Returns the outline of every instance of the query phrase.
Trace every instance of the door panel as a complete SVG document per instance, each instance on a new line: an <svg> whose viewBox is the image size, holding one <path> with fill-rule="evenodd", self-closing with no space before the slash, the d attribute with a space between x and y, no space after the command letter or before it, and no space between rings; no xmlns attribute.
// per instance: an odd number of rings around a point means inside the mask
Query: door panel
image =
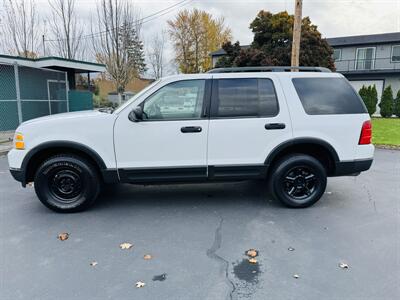
<svg viewBox="0 0 400 300"><path fill-rule="evenodd" d="M115 133L116 153L118 168L168 167L183 166L206 166L206 152L208 124L208 120L163 121L145 122L132 122L127 118L125 119L118 119L115 128ZM202 128L202 131L197 133L182 133L181 128L187 126L197 126Z"/></svg>
<svg viewBox="0 0 400 300"><path fill-rule="evenodd" d="M237 84L233 84L231 91L226 90L222 92L225 95L221 98L219 95L221 91L217 91L218 85L215 84L215 80L220 80L232 78L231 74L215 74L213 78L212 101L212 115L209 126L208 155L208 166L214 166L263 165L266 158L270 151L279 144L284 141L290 139L292 135L291 124L284 97L278 81L273 74L262 74L258 75L250 74L242 74L249 79L260 78L269 80L272 84L264 87L258 83L257 91L250 86L255 84L250 79L246 88L246 83L243 79ZM279 109L275 113L271 113L269 117L267 112L274 112L273 100L278 99ZM252 93L257 93L256 97L265 97L270 99L260 101L249 95ZM233 113L224 117L218 117L218 110L224 114L228 111L232 111ZM227 107L216 107L220 101L226 103ZM260 112L258 116L251 116L256 109ZM230 89L228 84L223 84L223 89ZM234 95L229 101L229 95ZM227 105L232 105L231 110ZM242 85L243 88L237 88ZM253 108L248 106L253 105Z"/></svg>
<svg viewBox="0 0 400 300"><path fill-rule="evenodd" d="M116 122L114 130L116 159L120 175L129 181L149 181L153 176L156 181L162 178L176 179L182 176L188 176L191 171L194 177L206 176L206 166L207 140L209 120L203 116L205 100L210 94L206 92L208 88L205 80L186 80L167 83L140 104L143 108L144 116L142 121L133 122L128 119L128 114L134 107L130 108L127 112L121 113Z"/></svg>

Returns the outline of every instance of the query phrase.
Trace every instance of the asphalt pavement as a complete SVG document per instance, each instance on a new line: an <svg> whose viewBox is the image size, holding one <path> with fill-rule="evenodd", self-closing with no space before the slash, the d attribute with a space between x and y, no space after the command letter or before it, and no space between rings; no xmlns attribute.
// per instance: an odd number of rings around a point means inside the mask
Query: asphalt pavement
<svg viewBox="0 0 400 300"><path fill-rule="evenodd" d="M45 300L106 299L304 299L363 299L400 299L400 151L377 150L371 170L356 177L329 178L327 190L322 199L312 207L304 209L287 209L271 198L263 181L250 181L231 183L146 186L124 185L106 190L91 210L74 214L58 214L49 210L40 203L31 187L24 189L9 175L6 157L0 157L0 300L35 299ZM245 252L251 248L259 251L254 264L249 263ZM132 248L122 251L119 246L123 241L133 244ZM56 237L63 232L70 233L67 240L61 241ZM146 284L140 289L134 285L139 281ZM151 259L144 260L146 254L151 255Z"/></svg>

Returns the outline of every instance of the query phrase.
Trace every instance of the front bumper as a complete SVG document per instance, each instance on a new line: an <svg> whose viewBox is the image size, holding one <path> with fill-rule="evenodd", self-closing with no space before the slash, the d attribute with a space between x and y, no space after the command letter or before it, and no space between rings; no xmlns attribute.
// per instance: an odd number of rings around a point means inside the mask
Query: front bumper
<svg viewBox="0 0 400 300"><path fill-rule="evenodd" d="M24 174L22 170L20 169L16 169L10 168L10 172L13 178L16 180L20 182L24 185L25 184L24 179Z"/></svg>
<svg viewBox="0 0 400 300"><path fill-rule="evenodd" d="M372 157L371 159L363 159L351 161L337 162L335 166L335 170L334 174L331 175L333 176L352 176L359 175L361 172L366 171L371 167L373 161Z"/></svg>

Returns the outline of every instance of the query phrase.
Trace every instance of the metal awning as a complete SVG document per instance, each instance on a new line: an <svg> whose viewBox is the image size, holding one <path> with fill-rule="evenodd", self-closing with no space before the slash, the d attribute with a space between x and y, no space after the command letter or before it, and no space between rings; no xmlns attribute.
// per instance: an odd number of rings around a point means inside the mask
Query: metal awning
<svg viewBox="0 0 400 300"><path fill-rule="evenodd" d="M83 61L62 58L60 57L44 57L36 59L25 58L16 56L0 55L0 63L2 62L11 64L16 63L19 65L31 67L41 68L45 68L63 70L67 69L76 73L104 72L106 71L105 65L101 64Z"/></svg>

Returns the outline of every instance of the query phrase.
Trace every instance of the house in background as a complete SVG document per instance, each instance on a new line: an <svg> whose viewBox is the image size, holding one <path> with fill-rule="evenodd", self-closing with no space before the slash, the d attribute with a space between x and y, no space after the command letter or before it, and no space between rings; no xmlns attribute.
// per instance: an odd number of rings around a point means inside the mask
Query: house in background
<svg viewBox="0 0 400 300"><path fill-rule="evenodd" d="M111 102L115 104L119 104L119 98L114 82L108 79L103 74L96 79L95 78L95 83L99 89L99 96L104 99L106 99ZM124 92L122 101L128 100L137 93L146 87L154 81L154 79L138 78L133 78L127 85Z"/></svg>
<svg viewBox="0 0 400 300"><path fill-rule="evenodd" d="M342 73L351 83L357 91L364 85L375 85L378 93L378 99L380 99L384 88L390 85L393 88L394 97L400 88L400 32L392 33L354 36L329 38L327 40L334 50L334 56L336 71Z"/></svg>
<svg viewBox="0 0 400 300"><path fill-rule="evenodd" d="M357 91L364 85L376 85L379 100L382 94L383 89L389 85L393 88L394 97L400 88L400 31L394 33L390 33L354 36L327 38L327 42L333 47L334 51L333 57L335 61L336 71L343 74L351 83ZM220 57L226 54L223 48L211 53L213 67ZM247 45L241 48L250 47Z"/></svg>

